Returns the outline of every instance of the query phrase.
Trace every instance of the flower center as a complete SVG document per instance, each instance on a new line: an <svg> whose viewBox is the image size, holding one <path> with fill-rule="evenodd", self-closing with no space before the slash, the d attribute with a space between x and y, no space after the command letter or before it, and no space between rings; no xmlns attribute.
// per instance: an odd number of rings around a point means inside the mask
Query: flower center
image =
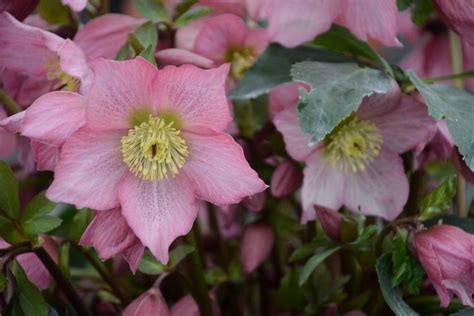
<svg viewBox="0 0 474 316"><path fill-rule="evenodd" d="M252 48L242 48L240 49L233 49L228 52L226 58L231 64L231 73L234 78L238 80L242 79L245 73L255 61L255 57Z"/></svg>
<svg viewBox="0 0 474 316"><path fill-rule="evenodd" d="M72 76L61 70L59 56L51 59L46 60L45 66L47 73L47 80L52 81L58 82L53 88L56 90L62 90L76 92L80 84L80 80Z"/></svg>
<svg viewBox="0 0 474 316"><path fill-rule="evenodd" d="M367 164L375 159L379 155L383 141L382 137L377 126L369 121L361 120L354 114L344 120L329 134L324 138L325 147L324 151L327 162L332 166L336 166L345 172L356 172L365 170Z"/></svg>
<svg viewBox="0 0 474 316"><path fill-rule="evenodd" d="M145 180L161 180L172 176L176 176L185 163L186 158L189 154L186 142L180 134L180 130L174 127L174 121L168 123L162 118L150 116L148 121L144 122L130 130L128 135L121 138L123 161L128 165L129 169L135 176L140 177Z"/></svg>

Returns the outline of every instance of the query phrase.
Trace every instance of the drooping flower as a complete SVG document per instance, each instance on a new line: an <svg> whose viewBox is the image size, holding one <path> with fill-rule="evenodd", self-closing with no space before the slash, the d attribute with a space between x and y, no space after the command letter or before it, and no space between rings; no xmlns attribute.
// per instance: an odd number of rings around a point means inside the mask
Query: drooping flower
<svg viewBox="0 0 474 316"><path fill-rule="evenodd" d="M461 300L464 305L474 307L474 302L472 298L474 291L474 263L473 259L474 251L474 236L465 232L458 227L447 225L437 225L415 234L415 240L416 250L418 257L441 300L441 306L448 307L451 298L455 295Z"/></svg>
<svg viewBox="0 0 474 316"><path fill-rule="evenodd" d="M116 61L98 60L93 64L94 82L88 95L86 109L86 124L65 140L60 158L55 170L54 180L47 192L48 199L75 204L78 208L87 207L100 211L121 207L121 211L131 229L144 245L162 262L167 262L169 246L174 239L190 230L197 215L197 199L205 200L217 205L237 204L245 197L262 191L267 187L245 161L242 149L231 137L223 132L231 120L224 88L228 65L224 65L216 69L203 70L191 65L178 67L169 66L160 71L141 57L129 61ZM56 128L51 133L60 139L71 130L68 125L61 123L62 115L54 118ZM52 92L42 98L65 98L64 103L74 104L73 95L79 100L81 95L63 92ZM37 132L31 130L31 137L44 132L44 126L37 125Z"/></svg>
<svg viewBox="0 0 474 316"><path fill-rule="evenodd" d="M150 316L169 316L170 314L168 307L159 289L155 288L151 288L145 292L137 298L131 303L127 306L122 315L125 316L149 315Z"/></svg>
<svg viewBox="0 0 474 316"><path fill-rule="evenodd" d="M137 270L144 251L144 247L128 225L125 219L122 215L120 209L115 209L96 212L93 219L82 236L79 244L93 246L101 259L105 260L118 255L122 255L128 263L133 273Z"/></svg>
<svg viewBox="0 0 474 316"><path fill-rule="evenodd" d="M288 196L295 192L301 185L303 176L301 170L295 162L288 160L279 164L275 170L272 175L271 182L270 186L272 195L277 198L283 198Z"/></svg>
<svg viewBox="0 0 474 316"><path fill-rule="evenodd" d="M308 147L311 136L302 132L296 113L296 106L289 107L275 116L274 121L277 128L283 135L287 150L294 159L305 162L302 196L303 211L302 222L315 219L314 204L336 210L344 205L354 212L360 212L367 215L375 215L391 220L399 215L408 197L408 184L399 154L414 148L419 142L429 140L435 132L435 123L428 115L426 106L409 96L401 96L398 88L395 84L387 94L374 94L364 99L358 110L347 117L316 146Z"/></svg>
<svg viewBox="0 0 474 316"><path fill-rule="evenodd" d="M251 224L245 228L242 236L240 250L240 260L242 268L245 273L251 273L257 269L268 257L273 246L274 236L270 226L263 224Z"/></svg>
<svg viewBox="0 0 474 316"><path fill-rule="evenodd" d="M368 0L364 1L350 0L263 0L260 10L259 16L268 19L268 33L271 41L279 43L287 47L294 47L311 40L331 27L332 23L336 23L345 26L356 36L365 41L372 39L389 46L401 46L396 37L397 29L397 6L395 0Z"/></svg>
<svg viewBox="0 0 474 316"><path fill-rule="evenodd" d="M317 218L321 225L325 233L332 239L337 241L340 240L341 228L343 218L341 214L334 210L324 207L317 205L313 205L316 212Z"/></svg>
<svg viewBox="0 0 474 316"><path fill-rule="evenodd" d="M434 3L438 11L445 22L458 33L459 33L461 37L474 46L474 35L472 31L474 26L474 1L461 1L439 0L435 0Z"/></svg>

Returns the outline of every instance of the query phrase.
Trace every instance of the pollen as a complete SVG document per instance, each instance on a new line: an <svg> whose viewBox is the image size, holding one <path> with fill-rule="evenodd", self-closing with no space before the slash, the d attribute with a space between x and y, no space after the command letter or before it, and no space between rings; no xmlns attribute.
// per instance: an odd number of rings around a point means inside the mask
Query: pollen
<svg viewBox="0 0 474 316"><path fill-rule="evenodd" d="M47 73L47 79L50 81L55 82L54 90L60 90L76 92L80 84L80 80L72 76L61 70L60 64L59 57L57 57L50 59L46 60L45 65Z"/></svg>
<svg viewBox="0 0 474 316"><path fill-rule="evenodd" d="M243 48L239 49L233 49L228 52L226 56L226 60L231 63L231 71L232 77L238 80L242 79L245 73L255 61L255 54L251 48Z"/></svg>
<svg viewBox="0 0 474 316"><path fill-rule="evenodd" d="M185 140L180 134L180 130L174 127L175 123L172 121L167 123L163 118L149 116L149 120L129 130L128 135L121 138L123 160L134 175L145 180L163 180L170 176L175 177L184 165L189 154L187 145Z"/></svg>
<svg viewBox="0 0 474 316"><path fill-rule="evenodd" d="M355 113L344 120L324 139L325 147L324 151L326 160L329 164L340 169L345 172L351 172L355 173L360 171L364 171L367 165L379 155L382 147L383 139L377 126L373 123L369 121L359 119Z"/></svg>

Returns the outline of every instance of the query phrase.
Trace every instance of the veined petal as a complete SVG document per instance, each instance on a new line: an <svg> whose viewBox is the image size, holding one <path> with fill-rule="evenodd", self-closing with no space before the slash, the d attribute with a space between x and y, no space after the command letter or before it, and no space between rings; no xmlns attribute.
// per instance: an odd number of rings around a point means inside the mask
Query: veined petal
<svg viewBox="0 0 474 316"><path fill-rule="evenodd" d="M35 141L31 141L31 147L33 151L34 158L36 162L36 169L42 171L40 170L45 170L54 171L55 168L59 159L60 153L60 149L56 146L50 145Z"/></svg>
<svg viewBox="0 0 474 316"><path fill-rule="evenodd" d="M204 69L208 69L214 67L214 61L205 57L190 51L184 49L174 48L170 48L168 49L161 50L155 54L155 55L160 65L172 65L179 66L185 64L191 64Z"/></svg>
<svg viewBox="0 0 474 316"><path fill-rule="evenodd" d="M168 249L171 243L178 237L187 234L191 229L197 214L197 205L193 188L189 183L187 178L181 174L174 178L166 179L158 181L147 181L140 179L129 172L122 182L119 189L119 197L123 215L126 219L129 225L145 247L146 245L159 261L166 264L169 257Z"/></svg>
<svg viewBox="0 0 474 316"><path fill-rule="evenodd" d="M63 146L60 159L55 169L54 180L47 192L47 197L53 201L73 204L80 208L88 207L99 210L106 210L119 206L118 189L121 179L128 170L122 159L121 150L121 137L127 132L122 131L98 132L82 128L71 136Z"/></svg>
<svg viewBox="0 0 474 316"><path fill-rule="evenodd" d="M228 135L223 133L210 136L205 136L183 132L183 136L188 143L189 149L189 156L182 170L190 179L199 198L220 206L230 204L234 204L239 202L245 197L264 191L266 187L265 183L261 180L245 159L242 148Z"/></svg>

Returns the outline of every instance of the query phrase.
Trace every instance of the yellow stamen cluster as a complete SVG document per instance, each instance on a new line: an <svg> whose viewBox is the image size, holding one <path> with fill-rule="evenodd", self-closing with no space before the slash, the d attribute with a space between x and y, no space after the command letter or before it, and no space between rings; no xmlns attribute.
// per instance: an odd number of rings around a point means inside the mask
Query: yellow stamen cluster
<svg viewBox="0 0 474 316"><path fill-rule="evenodd" d="M325 146L325 157L328 163L339 168L345 172L356 172L365 170L367 164L374 160L380 153L383 141L382 137L377 126L369 121L360 120L354 113L338 125L324 140Z"/></svg>
<svg viewBox="0 0 474 316"><path fill-rule="evenodd" d="M47 72L47 79L50 81L57 82L55 86L54 85L54 90L60 90L71 91L76 92L80 84L80 80L72 76L61 70L60 64L59 57L46 60L45 65Z"/></svg>
<svg viewBox="0 0 474 316"><path fill-rule="evenodd" d="M238 80L242 79L245 73L255 61L255 55L252 49L248 48L244 48L242 49L234 49L229 51L227 55L226 60L231 63L231 73L233 77Z"/></svg>
<svg viewBox="0 0 474 316"><path fill-rule="evenodd" d="M172 176L176 176L184 164L189 153L185 139L180 134L180 130L174 127L174 122L167 123L162 118L150 116L148 121L144 122L130 130L128 134L121 139L123 159L133 174L145 180L161 180Z"/></svg>

